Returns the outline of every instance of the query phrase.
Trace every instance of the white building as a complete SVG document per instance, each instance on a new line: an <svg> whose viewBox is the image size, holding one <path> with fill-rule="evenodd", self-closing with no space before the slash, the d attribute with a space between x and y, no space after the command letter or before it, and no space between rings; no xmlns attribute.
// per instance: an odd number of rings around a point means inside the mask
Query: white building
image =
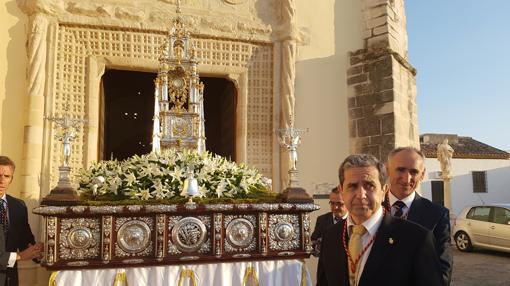
<svg viewBox="0 0 510 286"><path fill-rule="evenodd" d="M507 152L478 141L472 138L450 134L424 134L420 136L421 149L426 157L425 165L426 169L426 175L421 188L423 196L439 204L443 204L443 185L441 177L441 168L436 156L436 146L447 137L450 144L455 151L452 160L451 199L451 215L458 215L463 208L468 205L484 203L510 203L510 154Z"/></svg>

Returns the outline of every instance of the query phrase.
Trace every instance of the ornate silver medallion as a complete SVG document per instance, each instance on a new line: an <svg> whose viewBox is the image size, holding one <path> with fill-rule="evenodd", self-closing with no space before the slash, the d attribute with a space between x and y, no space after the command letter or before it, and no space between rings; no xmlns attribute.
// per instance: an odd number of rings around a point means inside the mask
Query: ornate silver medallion
<svg viewBox="0 0 510 286"><path fill-rule="evenodd" d="M132 220L124 223L119 229L117 237L117 242L120 248L126 252L131 253L137 253L143 251L149 245L150 239L150 227L145 222L138 220Z"/></svg>
<svg viewBox="0 0 510 286"><path fill-rule="evenodd" d="M67 237L70 246L76 249L83 249L87 248L91 245L92 239L93 238L92 233L88 228L80 226L71 229L68 234Z"/></svg>
<svg viewBox="0 0 510 286"><path fill-rule="evenodd" d="M185 217L178 221L173 228L171 232L172 234L172 240L175 245L180 251L185 252L193 252L199 250L204 242L205 241L207 232L205 224L200 220L194 217Z"/></svg>
<svg viewBox="0 0 510 286"><path fill-rule="evenodd" d="M236 247L243 248L248 246L252 241L254 231L254 227L252 223L248 220L244 218L236 218L229 223L226 229L226 236L229 243Z"/></svg>
<svg viewBox="0 0 510 286"><path fill-rule="evenodd" d="M277 240L280 241L288 241L292 239L294 235L294 228L291 223L285 222L280 222L276 224L274 231Z"/></svg>

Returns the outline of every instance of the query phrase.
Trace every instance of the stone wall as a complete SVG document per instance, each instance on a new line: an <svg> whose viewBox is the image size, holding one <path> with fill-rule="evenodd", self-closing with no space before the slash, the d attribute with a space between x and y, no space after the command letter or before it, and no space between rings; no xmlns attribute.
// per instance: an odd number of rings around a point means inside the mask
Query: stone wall
<svg viewBox="0 0 510 286"><path fill-rule="evenodd" d="M419 138L417 120L415 70L407 61L407 34L405 28L405 17L403 0L365 0L362 5L365 27L364 36L365 48L350 53L350 65L347 71L349 124L350 146L351 153L369 153L384 159L390 150L397 146L403 146L408 145L419 146Z"/></svg>

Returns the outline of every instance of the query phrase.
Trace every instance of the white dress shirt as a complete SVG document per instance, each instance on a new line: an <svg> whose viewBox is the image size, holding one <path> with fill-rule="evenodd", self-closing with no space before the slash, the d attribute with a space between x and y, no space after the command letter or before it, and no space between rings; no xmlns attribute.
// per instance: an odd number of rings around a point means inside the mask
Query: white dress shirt
<svg viewBox="0 0 510 286"><path fill-rule="evenodd" d="M348 213L347 213L340 218L342 220L346 220L348 216ZM333 219L333 223L335 224L337 223L336 218L336 217L333 213L332 215Z"/></svg>
<svg viewBox="0 0 510 286"><path fill-rule="evenodd" d="M383 208L379 206L379 209L368 219L361 224L366 228L367 232L362 236L362 242L363 248L369 243L376 234L378 229L382 223L383 215ZM360 259L360 262L357 268L356 277L356 286L359 282L359 280L371 250L373 243L367 248L367 250ZM350 226L355 224L354 223L349 215L347 219L347 227L350 236ZM350 257L355 261L356 257Z"/></svg>

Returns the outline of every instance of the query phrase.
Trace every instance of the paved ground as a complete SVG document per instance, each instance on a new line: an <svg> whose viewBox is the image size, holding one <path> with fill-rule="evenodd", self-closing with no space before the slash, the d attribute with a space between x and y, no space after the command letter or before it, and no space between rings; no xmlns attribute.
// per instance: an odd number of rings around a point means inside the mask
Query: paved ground
<svg viewBox="0 0 510 286"><path fill-rule="evenodd" d="M476 250L470 253L459 252L454 245L454 268L451 286L506 286L510 285L510 253L506 253L484 250Z"/></svg>

